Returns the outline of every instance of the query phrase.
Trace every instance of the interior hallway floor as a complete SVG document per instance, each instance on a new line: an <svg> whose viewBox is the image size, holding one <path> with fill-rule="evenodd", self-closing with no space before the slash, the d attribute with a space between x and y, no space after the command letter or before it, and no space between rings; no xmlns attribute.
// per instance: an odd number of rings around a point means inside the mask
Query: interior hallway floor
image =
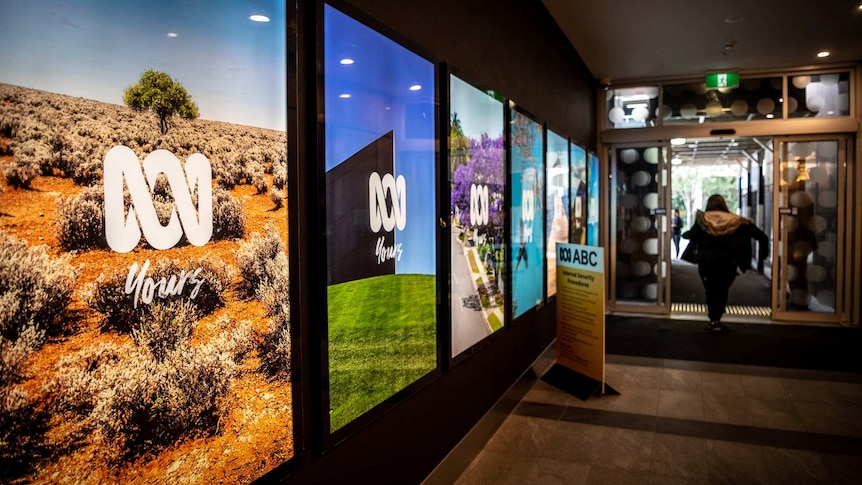
<svg viewBox="0 0 862 485"><path fill-rule="evenodd" d="M450 480L458 484L702 484L711 483L762 484L862 484L862 364L859 360L862 329L797 327L756 324L729 324L727 334L709 334L703 330L704 322L608 316L606 382L621 394L591 397L585 402L539 379L554 362L555 349L552 344L498 406L507 406L498 428L460 468L464 470Z"/></svg>

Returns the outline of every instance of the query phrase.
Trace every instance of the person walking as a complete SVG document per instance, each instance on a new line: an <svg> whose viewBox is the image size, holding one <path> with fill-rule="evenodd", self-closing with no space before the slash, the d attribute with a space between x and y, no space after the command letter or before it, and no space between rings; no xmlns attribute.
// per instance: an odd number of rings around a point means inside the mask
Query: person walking
<svg viewBox="0 0 862 485"><path fill-rule="evenodd" d="M674 209L672 220L672 237L675 248L675 252L677 260L679 257L679 249L682 227L682 220L678 209Z"/></svg>
<svg viewBox="0 0 862 485"><path fill-rule="evenodd" d="M695 221L690 230L683 233L682 237L691 241L683 254L683 259L697 264L700 277L705 289L708 315L710 322L707 330L711 332L719 332L723 330L720 321L727 304L729 289L737 275L737 271L743 272L752 269L752 238L758 242L758 268L768 254L768 236L753 224L751 220L729 212L724 196L716 194L709 197L705 211L697 211Z"/></svg>

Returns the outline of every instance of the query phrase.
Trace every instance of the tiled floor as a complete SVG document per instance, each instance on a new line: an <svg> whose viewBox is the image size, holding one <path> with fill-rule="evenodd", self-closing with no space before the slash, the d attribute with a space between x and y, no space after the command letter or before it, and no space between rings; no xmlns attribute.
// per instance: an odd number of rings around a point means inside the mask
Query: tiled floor
<svg viewBox="0 0 862 485"><path fill-rule="evenodd" d="M457 481L458 485L487 484L702 484L711 483L762 484L862 484L862 375L855 374L626 357L608 355L605 381L621 393L581 400L541 380L535 380L531 388Z"/></svg>

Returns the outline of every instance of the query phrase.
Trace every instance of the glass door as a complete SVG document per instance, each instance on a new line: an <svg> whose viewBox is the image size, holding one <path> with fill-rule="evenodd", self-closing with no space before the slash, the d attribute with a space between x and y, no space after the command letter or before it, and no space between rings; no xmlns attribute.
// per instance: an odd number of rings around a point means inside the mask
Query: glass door
<svg viewBox="0 0 862 485"><path fill-rule="evenodd" d="M613 311L670 314L669 270L669 248L670 236L669 211L670 191L667 164L668 144L647 143L631 145L615 145L611 148L610 235L610 297L609 308Z"/></svg>
<svg viewBox="0 0 862 485"><path fill-rule="evenodd" d="M845 309L844 287L845 214L847 157L849 138L838 135L810 137L790 137L776 138L778 158L775 169L773 254L777 256L773 281L773 320L783 320L829 322L839 322L844 319Z"/></svg>

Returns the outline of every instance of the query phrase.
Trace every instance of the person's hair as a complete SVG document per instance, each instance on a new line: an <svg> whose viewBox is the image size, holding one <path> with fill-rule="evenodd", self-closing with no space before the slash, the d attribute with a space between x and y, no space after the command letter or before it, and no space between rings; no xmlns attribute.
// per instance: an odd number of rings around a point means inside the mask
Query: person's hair
<svg viewBox="0 0 862 485"><path fill-rule="evenodd" d="M718 194L713 194L715 195L710 196L707 202L706 211L717 211L730 212L728 208L725 200L723 196Z"/></svg>

